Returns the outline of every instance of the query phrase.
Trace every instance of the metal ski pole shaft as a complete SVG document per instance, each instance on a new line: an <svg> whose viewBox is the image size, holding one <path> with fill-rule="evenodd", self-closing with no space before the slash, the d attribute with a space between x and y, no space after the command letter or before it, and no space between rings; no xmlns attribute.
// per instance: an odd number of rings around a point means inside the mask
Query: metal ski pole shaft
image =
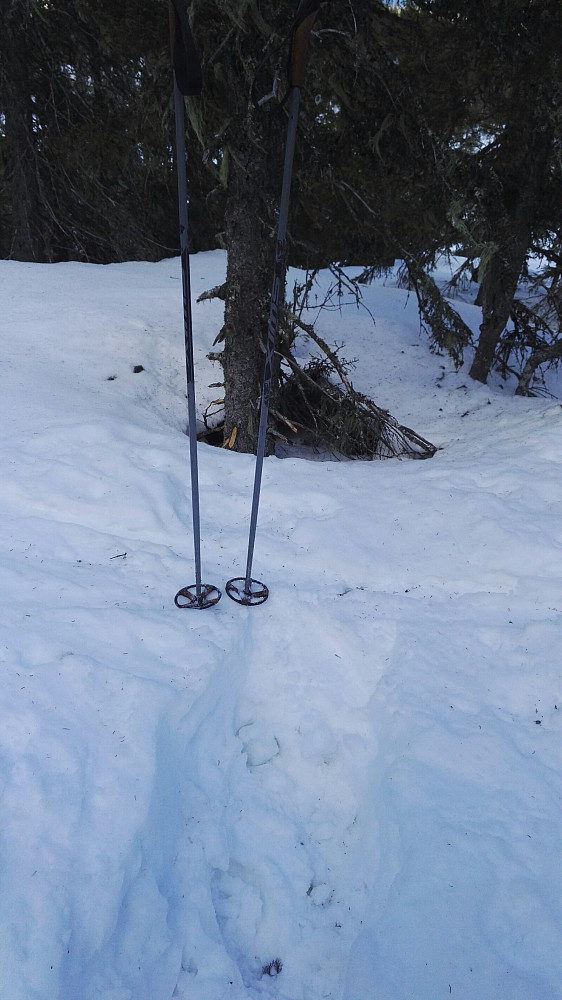
<svg viewBox="0 0 562 1000"><path fill-rule="evenodd" d="M289 67L290 105L285 151L271 296L267 333L264 372L261 397L255 471L245 577L232 578L226 585L227 594L236 602L246 605L264 604L270 594L267 585L251 577L258 515L266 440L280 300L285 284L285 253L292 172L305 56L310 32L320 4L319 0L301 0L293 27Z"/></svg>
<svg viewBox="0 0 562 1000"><path fill-rule="evenodd" d="M276 340L279 309L279 300L284 291L285 261L285 246L288 222L289 202L300 98L300 87L293 87L291 93L291 101L285 153L284 166L272 289L261 400L254 485L245 580L245 592L249 589L250 582L259 504L264 455L265 451L273 366Z"/></svg>
<svg viewBox="0 0 562 1000"><path fill-rule="evenodd" d="M172 0L173 6L170 10L170 18L173 64L175 128L175 144L179 215L186 377L192 509L192 523L196 580L194 585L180 589L174 599L176 607L202 609L215 605L222 596L215 586L201 583L201 562L199 490L193 344L188 226L188 208L186 162L184 95L197 94L201 91L201 73L185 12L177 0Z"/></svg>

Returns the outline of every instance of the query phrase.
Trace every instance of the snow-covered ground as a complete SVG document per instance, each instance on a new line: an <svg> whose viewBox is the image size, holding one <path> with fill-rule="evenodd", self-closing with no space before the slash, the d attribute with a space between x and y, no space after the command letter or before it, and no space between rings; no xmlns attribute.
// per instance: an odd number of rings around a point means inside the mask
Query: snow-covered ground
<svg viewBox="0 0 562 1000"><path fill-rule="evenodd" d="M557 1000L562 996L562 678L562 414L559 382L550 398L514 399L512 386L478 386L420 339L415 302L389 276L364 292L376 320L352 306L321 316L319 330L358 361L353 384L441 448L428 462L312 462L292 457L266 459L253 573L270 586L270 599L260 607L242 608L225 597L210 611L179 611L172 602L177 589L194 582L179 260L105 266L0 263L1 608L0 613L0 997L4 1000ZM254 459L199 445L204 581L220 586L244 571ZM205 359L220 325L220 302L194 305L199 409L216 396L220 372ZM221 281L225 261L219 252L192 258L193 295ZM476 329L479 311L465 302L462 314Z"/></svg>

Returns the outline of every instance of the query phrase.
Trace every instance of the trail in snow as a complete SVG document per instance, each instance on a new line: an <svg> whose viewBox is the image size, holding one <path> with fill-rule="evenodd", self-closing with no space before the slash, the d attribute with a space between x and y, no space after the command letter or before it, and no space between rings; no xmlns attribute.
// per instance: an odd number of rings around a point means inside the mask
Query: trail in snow
<svg viewBox="0 0 562 1000"><path fill-rule="evenodd" d="M450 997L558 1000L562 919L560 735L562 606L560 491L562 411L557 400L512 400L498 385L475 387L420 342L412 301L401 290L381 282L367 291L376 327L364 312L331 314L325 324L338 341L344 324L351 354L362 357L354 381L396 416L442 447L430 462L341 463L267 460L254 567L272 593L264 607L242 609L226 599L206 613L176 610L172 595L193 579L182 344L178 330L179 262L104 267L3 265L0 447L5 476L0 494L2 722L0 729L0 982L8 1000L440 1000ZM200 446L204 578L219 586L244 568L253 459ZM200 407L216 375L205 360L220 319L214 303L195 308ZM219 283L225 258L214 253L193 258L195 292ZM474 306L462 306L474 324Z"/></svg>

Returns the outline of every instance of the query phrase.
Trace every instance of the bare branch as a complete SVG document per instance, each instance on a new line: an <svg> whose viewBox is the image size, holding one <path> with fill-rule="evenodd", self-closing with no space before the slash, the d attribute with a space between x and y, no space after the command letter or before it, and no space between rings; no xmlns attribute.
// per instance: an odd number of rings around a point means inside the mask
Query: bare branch
<svg viewBox="0 0 562 1000"><path fill-rule="evenodd" d="M223 301L226 301L227 291L227 283L225 282L205 291L198 296L197 302L200 302L217 298Z"/></svg>

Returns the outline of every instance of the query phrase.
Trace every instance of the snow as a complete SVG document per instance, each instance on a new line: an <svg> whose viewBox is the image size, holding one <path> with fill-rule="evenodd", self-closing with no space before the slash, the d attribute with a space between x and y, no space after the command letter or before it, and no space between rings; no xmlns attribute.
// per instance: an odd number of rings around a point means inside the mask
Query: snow
<svg viewBox="0 0 562 1000"><path fill-rule="evenodd" d="M0 744L0 996L6 1000L352 1000L560 1000L562 979L561 752L562 539L560 382L553 378L549 398L520 399L498 380L483 388L426 348L414 303L391 274L364 291L369 312L349 306L320 317L320 331L358 361L353 383L441 449L430 461L342 462L266 459L253 573L270 587L270 599L260 607L242 608L224 596L224 582L244 572L254 459L199 445L203 579L223 589L221 603L207 611L177 611L173 594L194 581L179 260L104 266L0 262L1 489ZM205 359L220 325L220 302L194 304L195 356L199 412L217 395L218 368ZM223 280L225 259L220 251L192 257L193 296ZM462 317L477 329L479 312L465 297Z"/></svg>

